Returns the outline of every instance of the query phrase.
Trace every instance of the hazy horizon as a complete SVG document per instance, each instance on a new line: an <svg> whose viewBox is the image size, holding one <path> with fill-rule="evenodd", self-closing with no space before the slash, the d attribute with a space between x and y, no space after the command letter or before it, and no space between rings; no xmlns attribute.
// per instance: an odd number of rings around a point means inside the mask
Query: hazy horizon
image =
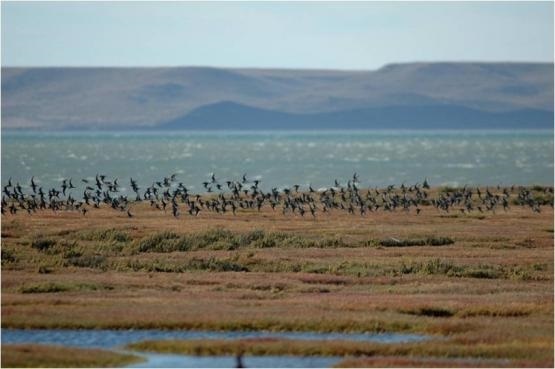
<svg viewBox="0 0 555 369"><path fill-rule="evenodd" d="M115 127L218 128L233 126L238 129L265 128L300 128L323 129L332 127L367 128L446 128L545 127L552 124L553 106L553 2L543 2L149 2L21 2L5 1L1 3L2 57L2 127L97 128Z"/></svg>
<svg viewBox="0 0 555 369"><path fill-rule="evenodd" d="M293 70L202 68L72 68L2 68L2 127L33 128L112 128L119 127L210 128L265 129L384 128L494 128L500 125L506 128L536 128L553 125L553 64L445 63L422 63L418 64L393 64L376 71Z"/></svg>
<svg viewBox="0 0 555 369"><path fill-rule="evenodd" d="M1 68L23 68L27 69L40 68L66 68L70 69L103 68L125 69L126 68L148 69L165 68L202 68L221 69L244 70L276 70L293 71L297 70L302 71L325 71L366 72L377 71L385 67L393 65L418 64L493 64L555 64L555 61L532 61L504 60L492 61L470 60L432 60L428 61L424 60L416 60L412 61L405 61L401 62L395 61L391 61L374 68L362 69L336 68L300 67L277 67L251 66L231 66L179 64L173 65L93 65L2 65Z"/></svg>
<svg viewBox="0 0 555 369"><path fill-rule="evenodd" d="M297 2L293 3L257 2L48 2L21 2L3 1L2 6L2 66L11 67L101 67L144 67L201 66L232 68L346 70L374 70L391 63L426 62L553 62L553 2L356 2Z"/></svg>

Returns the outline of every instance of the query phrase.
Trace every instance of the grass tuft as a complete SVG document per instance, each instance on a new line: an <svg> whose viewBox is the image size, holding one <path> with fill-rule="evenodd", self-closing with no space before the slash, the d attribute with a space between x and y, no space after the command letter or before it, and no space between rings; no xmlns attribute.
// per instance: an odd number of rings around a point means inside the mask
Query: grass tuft
<svg viewBox="0 0 555 369"><path fill-rule="evenodd" d="M24 344L10 345L2 344L1 351L2 363L2 367L58 367L62 368L67 367L114 367L125 366L145 360L135 355L117 353L105 350L76 348L31 344Z"/></svg>
<svg viewBox="0 0 555 369"><path fill-rule="evenodd" d="M86 230L77 232L77 237L82 240L91 241L103 241L128 242L132 240L129 234L117 229L111 228L109 229Z"/></svg>
<svg viewBox="0 0 555 369"><path fill-rule="evenodd" d="M408 309L404 309L398 310L402 313L413 315L421 316L434 317L451 317L456 314L451 310L446 308L440 307L436 307L426 306L424 307L412 308Z"/></svg>
<svg viewBox="0 0 555 369"><path fill-rule="evenodd" d="M113 286L85 283L66 283L46 282L44 283L38 283L27 285L22 286L19 290L19 292L24 294L45 293L53 293L73 291L87 291L108 290L112 290Z"/></svg>
<svg viewBox="0 0 555 369"><path fill-rule="evenodd" d="M39 237L34 238L31 242L31 247L40 251L46 251L55 246L57 242L56 240L48 238L44 238L39 236Z"/></svg>
<svg viewBox="0 0 555 369"><path fill-rule="evenodd" d="M68 257L64 264L66 266L73 266L81 268L104 269L107 267L106 261L106 257L102 255L80 255L82 256Z"/></svg>
<svg viewBox="0 0 555 369"><path fill-rule="evenodd" d="M445 237L429 237L425 239L400 239L392 238L381 240L378 244L385 247L399 247L422 246L440 246L453 244L455 242L451 238Z"/></svg>
<svg viewBox="0 0 555 369"><path fill-rule="evenodd" d="M168 231L164 231L147 236L138 241L137 247L139 252L169 252L178 250L177 246L179 237L176 233Z"/></svg>
<svg viewBox="0 0 555 369"><path fill-rule="evenodd" d="M144 237L136 242L136 247L139 252L151 252L166 253L178 251L213 250L236 250L242 248L308 248L312 247L319 248L328 248L351 247L366 246L357 243L347 244L340 237L313 239L293 234L282 232L266 232L262 230L254 230L250 232L242 233L236 233L219 228L216 228L203 232L181 235L168 231L157 233Z"/></svg>
<svg viewBox="0 0 555 369"><path fill-rule="evenodd" d="M13 251L3 247L0 252L1 254L1 263L2 265L10 263L14 263L17 262L18 259Z"/></svg>

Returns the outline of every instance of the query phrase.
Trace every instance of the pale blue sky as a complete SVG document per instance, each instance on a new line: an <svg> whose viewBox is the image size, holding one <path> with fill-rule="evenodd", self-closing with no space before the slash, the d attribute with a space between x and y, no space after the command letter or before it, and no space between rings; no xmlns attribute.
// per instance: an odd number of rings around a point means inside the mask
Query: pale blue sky
<svg viewBox="0 0 555 369"><path fill-rule="evenodd" d="M354 2L350 3L328 2L163 2L1 2L2 66L156 66L201 65L235 67L323 68L332 69L375 69L392 62L431 61L553 61L553 2Z"/></svg>

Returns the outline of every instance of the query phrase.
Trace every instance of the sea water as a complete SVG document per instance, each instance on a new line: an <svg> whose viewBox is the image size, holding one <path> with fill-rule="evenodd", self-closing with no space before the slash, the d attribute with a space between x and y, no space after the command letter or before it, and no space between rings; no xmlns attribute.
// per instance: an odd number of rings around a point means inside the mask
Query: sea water
<svg viewBox="0 0 555 369"><path fill-rule="evenodd" d="M177 180L194 192L204 192L203 181L210 181L211 172L225 187L225 180L241 180L244 174L251 181L257 178L266 191L273 187L282 188L298 184L305 188L309 185L316 189L332 186L335 179L344 184L357 172L361 187L422 183L425 178L433 185L553 185L553 131L337 131L315 132L117 132L2 132L1 164L2 184L6 183L9 177L27 187L31 177L44 188L59 187L63 178L71 178L74 185L84 187L83 179L92 180L97 173L117 178L120 186L129 189L129 178L136 179L142 189L172 174L177 174Z"/></svg>

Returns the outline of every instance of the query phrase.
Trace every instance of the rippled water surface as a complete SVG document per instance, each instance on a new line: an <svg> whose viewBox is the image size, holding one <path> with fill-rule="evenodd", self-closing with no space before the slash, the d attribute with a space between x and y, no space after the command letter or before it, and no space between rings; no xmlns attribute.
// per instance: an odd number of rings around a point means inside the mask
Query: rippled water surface
<svg viewBox="0 0 555 369"><path fill-rule="evenodd" d="M103 173L111 177L118 177L122 186L129 186L129 176L138 179L141 185L148 185L174 172L188 188L199 190L212 171L221 179L240 179L245 171L249 178L260 178L264 188L290 186L296 183L316 187L330 186L335 178L346 180L358 171L362 186L381 186L392 183L396 184L421 182L426 176L432 185L450 184L454 185L553 184L553 131L348 131L344 132L161 132L138 133L93 132L31 133L4 132L2 136L2 175L4 183L9 176L25 185L32 175L44 186L59 186L62 178L73 177L76 185L81 178L94 177L96 173Z"/></svg>

